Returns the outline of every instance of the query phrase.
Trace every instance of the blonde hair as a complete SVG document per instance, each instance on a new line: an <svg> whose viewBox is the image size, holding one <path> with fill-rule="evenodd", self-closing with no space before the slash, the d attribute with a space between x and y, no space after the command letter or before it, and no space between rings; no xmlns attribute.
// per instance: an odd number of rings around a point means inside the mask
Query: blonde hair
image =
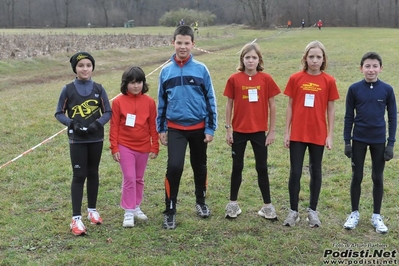
<svg viewBox="0 0 399 266"><path fill-rule="evenodd" d="M326 50L324 46L320 41L316 40L311 42L306 46L304 54L301 60L301 62L304 71L308 70L308 65L306 59L310 50L316 48L322 49L321 50L323 54L323 58L324 60L320 68L321 71L325 71L323 70L327 69L327 59Z"/></svg>
<svg viewBox="0 0 399 266"><path fill-rule="evenodd" d="M241 50L240 58L239 60L239 64L237 68L237 70L241 71L245 71L245 66L243 62L244 56L249 52L253 50L255 51L259 58L259 62L256 68L257 71L263 71L264 69L264 64L262 55L260 49L259 45L255 43L249 43L245 45L244 46Z"/></svg>

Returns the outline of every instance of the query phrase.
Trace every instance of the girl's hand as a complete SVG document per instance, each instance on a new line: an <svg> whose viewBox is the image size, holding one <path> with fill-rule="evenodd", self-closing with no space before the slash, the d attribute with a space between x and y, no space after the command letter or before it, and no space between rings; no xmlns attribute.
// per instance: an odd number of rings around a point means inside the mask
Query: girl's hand
<svg viewBox="0 0 399 266"><path fill-rule="evenodd" d="M231 130L228 130L226 133L226 143L230 146L232 146L233 142L234 142L233 137Z"/></svg>
<svg viewBox="0 0 399 266"><path fill-rule="evenodd" d="M158 154L151 152L149 154L150 159L154 159L157 158Z"/></svg>
<svg viewBox="0 0 399 266"><path fill-rule="evenodd" d="M273 130L274 131L269 131L266 138L266 142L265 145L267 146L273 143L275 139L275 131Z"/></svg>
<svg viewBox="0 0 399 266"><path fill-rule="evenodd" d="M114 160L117 162L121 161L120 160L120 154L121 153L117 152L112 155Z"/></svg>
<svg viewBox="0 0 399 266"><path fill-rule="evenodd" d="M284 137L284 146L285 148L289 148L290 146L290 136L289 134L285 134Z"/></svg>

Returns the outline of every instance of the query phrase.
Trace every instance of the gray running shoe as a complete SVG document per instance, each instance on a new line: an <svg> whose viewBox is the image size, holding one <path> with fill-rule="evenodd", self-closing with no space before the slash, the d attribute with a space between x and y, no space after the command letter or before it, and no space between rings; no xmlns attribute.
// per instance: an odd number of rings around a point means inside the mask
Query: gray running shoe
<svg viewBox="0 0 399 266"><path fill-rule="evenodd" d="M318 212L313 210L309 208L307 209L308 213L307 221L309 222L309 226L313 228L316 227L320 227L321 225L321 223L318 217Z"/></svg>
<svg viewBox="0 0 399 266"><path fill-rule="evenodd" d="M275 209L273 205L269 205L268 207L264 206L258 211L258 215L259 215L267 219L273 220L277 220L277 217Z"/></svg>
<svg viewBox="0 0 399 266"><path fill-rule="evenodd" d="M205 204L201 204L197 203L196 206L196 208L198 216L202 217L203 218L208 218L210 215L210 211L209 207Z"/></svg>
<svg viewBox="0 0 399 266"><path fill-rule="evenodd" d="M300 221L299 213L296 211L290 210L289 214L288 215L283 224L283 225L288 226L295 226L295 223Z"/></svg>
<svg viewBox="0 0 399 266"><path fill-rule="evenodd" d="M241 214L242 211L241 210L237 202L231 202L229 203L228 203L225 209L226 210L225 217L225 218L230 219L238 218L236 217Z"/></svg>
<svg viewBox="0 0 399 266"><path fill-rule="evenodd" d="M176 227L176 214L173 212L167 211L169 212L164 212L164 217L163 228L166 229L175 229Z"/></svg>

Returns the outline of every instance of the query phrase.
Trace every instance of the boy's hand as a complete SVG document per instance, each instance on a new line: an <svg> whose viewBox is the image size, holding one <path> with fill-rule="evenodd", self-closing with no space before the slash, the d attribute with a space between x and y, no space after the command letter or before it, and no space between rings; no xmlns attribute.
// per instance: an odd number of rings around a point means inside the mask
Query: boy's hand
<svg viewBox="0 0 399 266"><path fill-rule="evenodd" d="M391 160L393 157L393 146L387 146L385 147L384 156L384 160L387 161Z"/></svg>
<svg viewBox="0 0 399 266"><path fill-rule="evenodd" d="M207 143L211 142L213 140L213 136L208 134L205 134L205 137L204 142Z"/></svg>
<svg viewBox="0 0 399 266"><path fill-rule="evenodd" d="M352 148L350 144L346 144L345 146L344 153L348 158L352 158Z"/></svg>
<svg viewBox="0 0 399 266"><path fill-rule="evenodd" d="M167 133L165 132L161 133L160 134L160 140L162 145L167 146L168 143L167 138Z"/></svg>

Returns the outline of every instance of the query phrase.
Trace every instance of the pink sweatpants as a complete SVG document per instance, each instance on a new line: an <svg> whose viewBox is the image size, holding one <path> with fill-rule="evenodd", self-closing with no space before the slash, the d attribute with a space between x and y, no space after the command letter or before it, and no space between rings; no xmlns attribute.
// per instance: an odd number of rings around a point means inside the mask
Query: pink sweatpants
<svg viewBox="0 0 399 266"><path fill-rule="evenodd" d="M130 149L122 145L118 145L120 153L120 165L123 177L122 187L121 206L125 210L133 210L140 205L143 199L144 185L144 175L148 160L149 153L141 153Z"/></svg>

